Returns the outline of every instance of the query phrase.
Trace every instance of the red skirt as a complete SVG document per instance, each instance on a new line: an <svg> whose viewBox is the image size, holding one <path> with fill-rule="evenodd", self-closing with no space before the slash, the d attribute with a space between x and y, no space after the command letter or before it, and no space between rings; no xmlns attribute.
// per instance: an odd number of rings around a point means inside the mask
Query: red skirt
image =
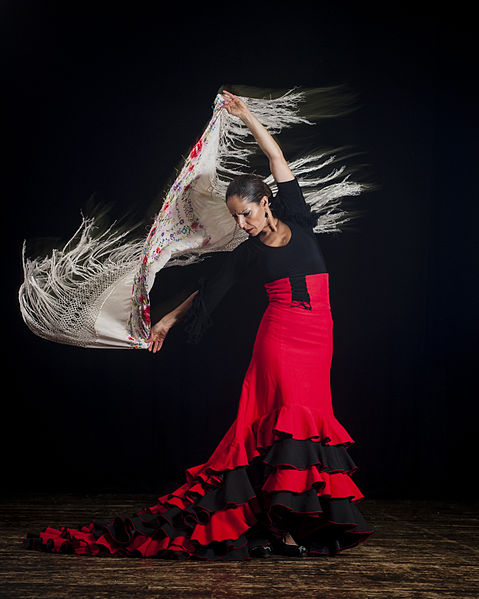
<svg viewBox="0 0 479 599"><path fill-rule="evenodd" d="M158 498L157 503L129 516L118 516L108 523L95 520L76 529L46 527L40 533L29 531L22 541L23 548L98 556L121 556L170 559L247 560L249 547L277 539L289 531L297 543L307 547L310 556L329 556L364 542L373 532L356 505L364 497L350 476L358 469L346 449L355 442L333 414L330 384L333 324L329 300L329 273L305 275L309 304L293 300L290 278L283 278L265 284L269 302L259 325L250 363L243 382L237 417L207 462L186 470L186 482L178 489Z"/></svg>

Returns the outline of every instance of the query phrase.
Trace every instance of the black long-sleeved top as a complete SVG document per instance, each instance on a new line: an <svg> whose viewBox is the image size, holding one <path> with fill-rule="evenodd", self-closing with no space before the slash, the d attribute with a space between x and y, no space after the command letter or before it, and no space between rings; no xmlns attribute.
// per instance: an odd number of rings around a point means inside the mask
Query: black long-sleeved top
<svg viewBox="0 0 479 599"><path fill-rule="evenodd" d="M314 274L327 272L324 258L312 228L317 223L317 217L313 215L305 200L297 178L290 181L277 183L278 192L271 202L272 213L290 227L292 234L289 242L282 246L268 246L256 236L251 236L229 253L221 269L212 276L200 278L198 284L199 291L194 298L191 306L183 320L184 329L187 335L186 342L194 344L198 343L206 330L213 324L211 314L229 289L244 276L254 271L255 276L264 283L289 276L291 283L292 299L298 301L306 310L310 304L304 276L308 274Z"/></svg>

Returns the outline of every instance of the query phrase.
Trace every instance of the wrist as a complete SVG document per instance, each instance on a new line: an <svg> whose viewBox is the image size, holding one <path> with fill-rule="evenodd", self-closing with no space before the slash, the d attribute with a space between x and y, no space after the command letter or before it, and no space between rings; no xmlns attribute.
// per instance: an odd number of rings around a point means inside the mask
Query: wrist
<svg viewBox="0 0 479 599"><path fill-rule="evenodd" d="M248 126L254 123L255 122L255 118L253 114L247 108L245 112L241 114L239 118L242 120L244 124Z"/></svg>
<svg viewBox="0 0 479 599"><path fill-rule="evenodd" d="M164 324L169 328L173 326L177 323L179 319L179 315L174 311L172 311L164 316L163 319Z"/></svg>

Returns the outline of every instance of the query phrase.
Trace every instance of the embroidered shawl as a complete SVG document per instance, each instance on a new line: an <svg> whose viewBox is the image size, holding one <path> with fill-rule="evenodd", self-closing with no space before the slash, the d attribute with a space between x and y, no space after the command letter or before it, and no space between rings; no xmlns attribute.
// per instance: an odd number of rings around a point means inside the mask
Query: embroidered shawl
<svg viewBox="0 0 479 599"><path fill-rule="evenodd" d="M127 239L130 235L113 224L100 233L94 217L83 217L80 227L63 248L54 250L46 257L26 258L26 241L22 252L24 281L19 290L20 309L25 323L38 336L56 342L90 348L129 348L146 349L151 326L149 293L160 270L167 267L188 265L203 259L212 252L232 250L249 237L231 217L224 200L227 185L235 176L252 171L252 159L260 151L251 133L241 120L223 109L224 99L220 91L214 99L212 115L203 133L193 146L174 182L166 194L145 238ZM340 232L344 224L360 212L345 210L342 201L346 196L355 196L371 186L351 181L345 165L332 167L338 160L333 153L313 152L289 162L291 170L301 177L304 196L317 220L314 232L319 233ZM272 135L299 125L315 125L317 120L331 116L331 105L337 95L332 88L316 88L312 90L291 89L274 97L256 88L234 86L232 90L241 98ZM263 176L264 181L275 191L273 176Z"/></svg>

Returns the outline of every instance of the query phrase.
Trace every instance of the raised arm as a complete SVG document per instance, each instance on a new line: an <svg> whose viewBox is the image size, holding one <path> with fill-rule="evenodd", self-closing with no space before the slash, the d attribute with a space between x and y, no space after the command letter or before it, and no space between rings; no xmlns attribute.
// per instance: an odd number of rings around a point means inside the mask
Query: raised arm
<svg viewBox="0 0 479 599"><path fill-rule="evenodd" d="M252 133L261 149L269 160L270 170L276 182L285 182L293 180L294 176L287 163L280 147L268 131L259 121L242 100L224 89L223 94L225 98L225 109L231 114L240 118Z"/></svg>

